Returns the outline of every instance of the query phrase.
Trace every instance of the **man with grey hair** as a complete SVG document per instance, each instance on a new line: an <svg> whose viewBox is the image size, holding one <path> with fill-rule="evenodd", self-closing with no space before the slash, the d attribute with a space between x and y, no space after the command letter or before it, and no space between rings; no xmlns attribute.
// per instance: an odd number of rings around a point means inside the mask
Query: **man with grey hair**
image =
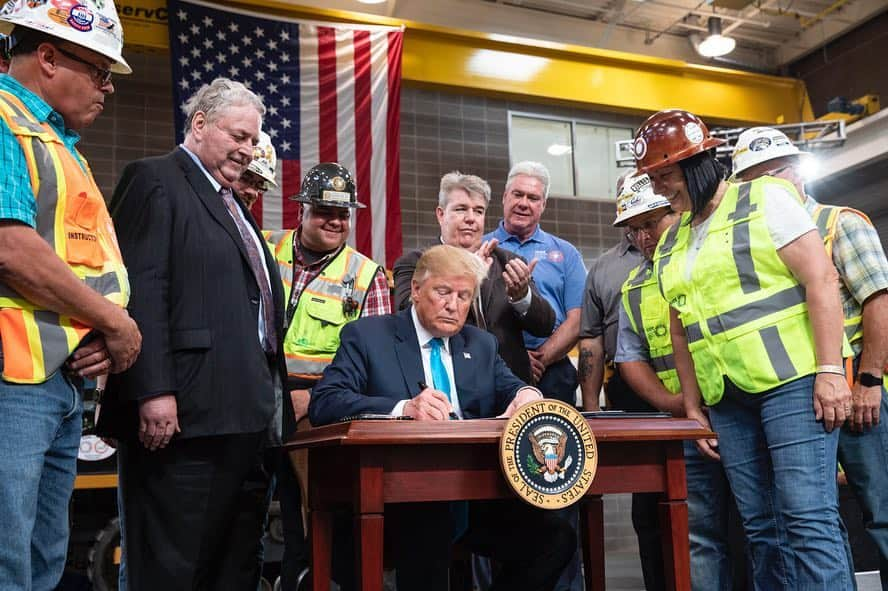
<svg viewBox="0 0 888 591"><path fill-rule="evenodd" d="M485 240L497 240L501 247L536 263L533 274L536 285L556 313L555 329L550 337L544 338L525 332L524 339L534 381L545 395L575 405L578 384L576 369L566 355L578 341L580 317L586 269L580 254L572 244L541 229L540 220L547 201L550 177L545 166L538 162L524 161L515 164L509 172L503 197L504 218L495 230L485 236ZM583 588L579 551L578 550L555 587L556 591L567 590L579 590ZM576 507L566 510L566 517L575 527L579 519Z"/></svg>
<svg viewBox="0 0 888 591"><path fill-rule="evenodd" d="M531 276L536 261L529 265L519 256L497 246L496 240L482 242L485 214L489 204L491 191L488 183L479 177L454 171L442 176L436 216L441 229L439 242L477 253L487 265L487 274L470 309L467 322L492 333L497 337L500 355L515 375L526 382L531 383L531 370L528 356L523 344L522 330L541 338L549 336L553 328L555 316L551 307L535 288ZM406 309L410 303L411 281L417 262L424 250L414 250L401 257L394 265L395 302L397 309Z"/></svg>
<svg viewBox="0 0 888 591"><path fill-rule="evenodd" d="M218 78L198 90L186 103L187 124L184 142L168 155L135 161L125 168L110 205L133 288L129 310L144 332L142 353L131 369L108 380L108 401L115 401L112 433L120 442L119 466L125 517L128 589L256 589L259 575L256 557L261 540L231 535L246 494L244 483L267 444L280 439L280 397L284 368L282 350L283 297L280 276L252 216L231 190L251 161L265 109L260 99L240 83Z"/></svg>

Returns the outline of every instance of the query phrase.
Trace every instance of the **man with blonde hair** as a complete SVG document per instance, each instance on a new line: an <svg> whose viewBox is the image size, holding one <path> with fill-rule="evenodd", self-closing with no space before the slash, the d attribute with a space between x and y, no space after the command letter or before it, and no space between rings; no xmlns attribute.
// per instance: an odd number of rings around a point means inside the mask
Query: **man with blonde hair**
<svg viewBox="0 0 888 591"><path fill-rule="evenodd" d="M472 302L487 271L483 262L470 252L447 244L429 248L418 260L411 284L412 307L393 315L362 318L346 325L340 333L341 344L334 359L313 391L308 416L315 427L366 413L411 417L419 422L509 416L522 404L542 398L539 391L516 378L497 354L496 339L489 333L464 323ZM574 552L574 532L568 524L552 512L540 510L518 501L478 502L471 505L467 527L458 517L451 518L450 503L422 503L398 505L387 509L386 534L392 537L399 591L447 591L452 533L473 551L493 557L504 565L492 589L549 590ZM353 587L345 572L339 581L345 591ZM540 545L527 540L546 540ZM348 546L337 542L338 549Z"/></svg>
<svg viewBox="0 0 888 591"><path fill-rule="evenodd" d="M109 380L108 393L118 400L116 436L120 442L119 468L123 491L128 584L129 591L148 589L256 589L259 579L257 560L261 532L246 537L230 535L244 500L246 479L267 444L280 442L281 387L284 374L282 350L283 295L278 269L251 215L231 189L249 166L259 135L264 107L260 99L241 83L221 78L200 88L186 103L185 141L168 155L136 161L125 168L110 206L134 290L129 309L145 334L142 354L128 371Z"/></svg>
<svg viewBox="0 0 888 591"><path fill-rule="evenodd" d="M529 264L521 257L497 246L497 240L482 241L485 215L490 199L491 192L489 184L480 177L454 171L442 176L438 204L435 212L441 230L439 242L477 253L485 263L487 270L477 295L471 306L467 322L492 333L498 339L500 355L515 375L529 384L532 379L529 357L524 347L522 330L541 338L549 336L554 326L555 316L551 306L538 292L531 277L536 261ZM411 282L416 264L424 250L414 250L401 257L394 265L395 302L397 309L405 309L410 305Z"/></svg>

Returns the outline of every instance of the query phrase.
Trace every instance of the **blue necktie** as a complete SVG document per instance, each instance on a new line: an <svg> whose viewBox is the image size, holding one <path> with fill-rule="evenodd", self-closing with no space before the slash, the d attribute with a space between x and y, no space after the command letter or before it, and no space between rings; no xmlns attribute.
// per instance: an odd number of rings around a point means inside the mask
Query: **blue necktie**
<svg viewBox="0 0 888 591"><path fill-rule="evenodd" d="M430 340L431 349L430 360L430 366L434 388L439 391L443 392L452 403L450 381L441 357L441 350L443 347L443 339L436 337Z"/></svg>
<svg viewBox="0 0 888 591"><path fill-rule="evenodd" d="M430 341L431 350L430 359L430 366L434 388L439 391L443 392L452 404L451 383L441 357L441 350L443 346L443 339L436 337ZM464 501L451 502L450 508L453 525L452 540L456 541L468 530L468 503Z"/></svg>

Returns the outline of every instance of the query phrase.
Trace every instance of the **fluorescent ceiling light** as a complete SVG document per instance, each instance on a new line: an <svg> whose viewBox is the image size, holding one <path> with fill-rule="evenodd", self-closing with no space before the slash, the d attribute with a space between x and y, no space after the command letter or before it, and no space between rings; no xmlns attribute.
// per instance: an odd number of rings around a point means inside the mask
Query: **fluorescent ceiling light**
<svg viewBox="0 0 888 591"><path fill-rule="evenodd" d="M386 0L358 0L359 3L368 4L380 4L386 2Z"/></svg>
<svg viewBox="0 0 888 591"><path fill-rule="evenodd" d="M537 74L548 62L547 58L483 49L475 52L469 60L467 68L471 73L482 76L514 81L527 82L534 78Z"/></svg>
<svg viewBox="0 0 888 591"><path fill-rule="evenodd" d="M571 146L560 144L551 144L547 149L547 153L552 156L559 157L570 153L572 150Z"/></svg>
<svg viewBox="0 0 888 591"><path fill-rule="evenodd" d="M734 50L736 43L735 39L725 36L721 34L721 19L717 17L709 17L708 24L709 36L696 46L698 53L705 57L718 57L726 55Z"/></svg>

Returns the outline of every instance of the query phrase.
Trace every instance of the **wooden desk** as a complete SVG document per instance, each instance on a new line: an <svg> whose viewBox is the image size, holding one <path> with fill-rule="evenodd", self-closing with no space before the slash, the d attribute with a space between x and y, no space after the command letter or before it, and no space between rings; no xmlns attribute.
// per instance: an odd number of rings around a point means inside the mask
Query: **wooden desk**
<svg viewBox="0 0 888 591"><path fill-rule="evenodd" d="M292 449L309 449L309 498L314 591L328 591L332 540L330 511L338 505L350 505L355 515L355 540L357 545L356 579L363 591L382 591L384 504L390 503L511 498L515 495L504 480L499 463L498 441L506 420L470 420L433 423L409 421L361 421L332 425L298 432L287 445ZM640 492L663 492L660 508L666 580L675 591L690 591L689 549L683 440L714 436L688 419L589 419L589 424L597 440L599 455L597 474L581 506L587 591L605 590L602 494Z"/></svg>

